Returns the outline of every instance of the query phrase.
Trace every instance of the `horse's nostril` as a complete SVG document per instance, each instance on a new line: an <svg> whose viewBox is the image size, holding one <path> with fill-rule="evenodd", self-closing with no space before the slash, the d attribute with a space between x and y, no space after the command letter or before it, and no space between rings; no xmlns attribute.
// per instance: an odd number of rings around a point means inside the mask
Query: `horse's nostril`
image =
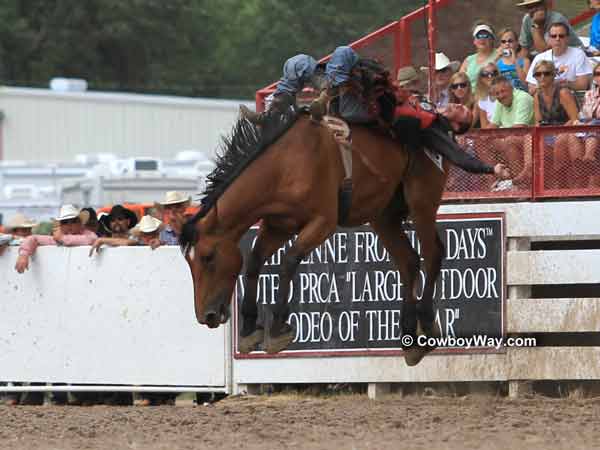
<svg viewBox="0 0 600 450"><path fill-rule="evenodd" d="M210 325L215 323L216 320L217 322L218 316L216 312L207 312L205 316L205 323Z"/></svg>

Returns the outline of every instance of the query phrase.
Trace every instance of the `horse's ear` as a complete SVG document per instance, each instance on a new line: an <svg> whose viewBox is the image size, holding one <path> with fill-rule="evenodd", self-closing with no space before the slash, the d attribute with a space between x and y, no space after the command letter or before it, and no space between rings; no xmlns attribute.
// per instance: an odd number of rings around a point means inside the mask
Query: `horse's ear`
<svg viewBox="0 0 600 450"><path fill-rule="evenodd" d="M212 208L205 217L200 220L199 224L199 228L201 233L208 233L214 229L217 223L217 213L216 208Z"/></svg>

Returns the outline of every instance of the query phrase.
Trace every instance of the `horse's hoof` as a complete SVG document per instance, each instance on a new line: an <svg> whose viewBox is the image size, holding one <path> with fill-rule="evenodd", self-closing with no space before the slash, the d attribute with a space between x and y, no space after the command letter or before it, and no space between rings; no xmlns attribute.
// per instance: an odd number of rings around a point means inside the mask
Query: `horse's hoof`
<svg viewBox="0 0 600 450"><path fill-rule="evenodd" d="M429 353L438 346L434 345L419 346L415 345L403 351L404 353L406 365L411 367L416 365ZM439 327L435 321L427 324L424 327L420 320L417 323L417 335L425 335L428 337L440 338L441 334Z"/></svg>
<svg viewBox="0 0 600 450"><path fill-rule="evenodd" d="M238 344L238 349L239 353L243 354L247 354L255 350L256 346L263 341L264 337L264 329L260 328L248 335L244 337L240 337Z"/></svg>
<svg viewBox="0 0 600 450"><path fill-rule="evenodd" d="M286 324L282 332L276 336L268 335L265 344L265 349L266 353L270 354L274 354L286 349L293 340L295 336L295 332L290 326Z"/></svg>

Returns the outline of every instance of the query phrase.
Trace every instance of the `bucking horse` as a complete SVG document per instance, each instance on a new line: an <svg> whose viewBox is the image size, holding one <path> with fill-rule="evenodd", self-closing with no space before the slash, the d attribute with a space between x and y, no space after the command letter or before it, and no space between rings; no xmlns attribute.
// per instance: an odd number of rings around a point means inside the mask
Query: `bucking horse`
<svg viewBox="0 0 600 450"><path fill-rule="evenodd" d="M228 320L235 284L244 263L238 242L251 226L259 223L258 237L247 258L246 285L241 308L242 321L239 339L239 352L252 352L260 342L267 353L276 353L286 348L294 339L295 331L287 321L289 312L288 299L290 284L301 260L333 234L338 226L353 227L369 223L389 253L405 287L402 305L402 332L416 337L418 332L433 336L439 334L433 307L434 286L441 267L443 246L436 229L436 217L447 177L447 162L440 168L421 150L408 149L379 126L351 125L351 175L353 188L350 208L345 212L340 206L340 193L347 176L339 141L324 121L316 123L299 108L291 108L283 114L270 116L259 127L244 118L239 118L230 136L225 138L213 172L208 177L200 211L185 224L180 239L181 248L192 273L196 319L213 329ZM259 324L256 298L259 275L266 260L295 235L294 243L285 251L279 273L280 283L269 326L265 329ZM415 290L421 261L404 231L406 218L410 218L420 241L426 279L421 300L417 301ZM414 347L404 348L407 364L415 365L429 349Z"/></svg>

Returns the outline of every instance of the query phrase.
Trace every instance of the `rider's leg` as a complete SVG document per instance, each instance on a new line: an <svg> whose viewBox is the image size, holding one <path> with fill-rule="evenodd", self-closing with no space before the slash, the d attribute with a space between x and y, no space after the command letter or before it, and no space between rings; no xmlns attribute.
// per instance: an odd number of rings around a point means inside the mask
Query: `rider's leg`
<svg viewBox="0 0 600 450"><path fill-rule="evenodd" d="M267 114L271 114L275 113L280 114L284 113L289 107L295 103L295 96L292 95L286 92L281 92L273 94L273 98L267 110L260 113L255 112L243 105L240 106L240 113L242 117L247 119L254 124L260 125L264 120Z"/></svg>
<svg viewBox="0 0 600 450"><path fill-rule="evenodd" d="M312 102L310 109L313 120L320 121L327 111L327 104L334 98L339 95L339 88L350 81L352 69L359 60L359 55L351 48L346 46L342 46L336 48L326 66L325 73L328 88L323 90L317 99Z"/></svg>

